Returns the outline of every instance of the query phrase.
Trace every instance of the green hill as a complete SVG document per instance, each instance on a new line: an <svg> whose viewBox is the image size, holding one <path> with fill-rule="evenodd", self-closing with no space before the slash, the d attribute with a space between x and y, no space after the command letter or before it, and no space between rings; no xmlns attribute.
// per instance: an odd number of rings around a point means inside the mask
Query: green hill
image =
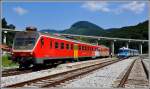
<svg viewBox="0 0 150 89"><path fill-rule="evenodd" d="M74 34L85 35L94 35L98 36L103 34L104 33L105 33L104 29L100 27L99 26L94 24L87 21L80 21L78 22L77 22L72 25L71 26L69 29L63 31L62 33Z"/></svg>
<svg viewBox="0 0 150 89"><path fill-rule="evenodd" d="M116 37L124 38L139 39L146 39L147 41L148 37L148 21L149 20L145 21L136 25L132 26L128 26L120 28L107 29L107 33L103 34L103 36Z"/></svg>

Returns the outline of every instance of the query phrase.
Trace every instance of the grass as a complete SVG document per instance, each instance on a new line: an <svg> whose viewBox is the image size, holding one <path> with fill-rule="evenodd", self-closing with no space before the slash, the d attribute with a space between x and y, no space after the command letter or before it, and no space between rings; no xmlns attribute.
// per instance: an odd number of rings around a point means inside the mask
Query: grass
<svg viewBox="0 0 150 89"><path fill-rule="evenodd" d="M14 62L13 61L8 59L8 55L6 54L2 56L2 66L5 67L9 67L18 66L18 64Z"/></svg>

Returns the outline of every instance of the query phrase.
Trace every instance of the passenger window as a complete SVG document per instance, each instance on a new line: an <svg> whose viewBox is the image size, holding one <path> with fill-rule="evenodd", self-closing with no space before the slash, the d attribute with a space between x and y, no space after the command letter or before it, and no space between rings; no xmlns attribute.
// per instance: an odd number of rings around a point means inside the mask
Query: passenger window
<svg viewBox="0 0 150 89"><path fill-rule="evenodd" d="M61 43L61 49L64 49L64 43Z"/></svg>
<svg viewBox="0 0 150 89"><path fill-rule="evenodd" d="M82 50L84 50L84 46L82 46Z"/></svg>
<svg viewBox="0 0 150 89"><path fill-rule="evenodd" d="M73 44L71 44L71 49L73 49Z"/></svg>
<svg viewBox="0 0 150 89"><path fill-rule="evenodd" d="M81 50L81 46L79 46L79 50Z"/></svg>
<svg viewBox="0 0 150 89"><path fill-rule="evenodd" d="M59 45L58 42L55 42L55 48L58 48Z"/></svg>
<svg viewBox="0 0 150 89"><path fill-rule="evenodd" d="M66 49L69 49L69 44L66 44Z"/></svg>
<svg viewBox="0 0 150 89"><path fill-rule="evenodd" d="M52 41L50 41L50 48L52 48Z"/></svg>

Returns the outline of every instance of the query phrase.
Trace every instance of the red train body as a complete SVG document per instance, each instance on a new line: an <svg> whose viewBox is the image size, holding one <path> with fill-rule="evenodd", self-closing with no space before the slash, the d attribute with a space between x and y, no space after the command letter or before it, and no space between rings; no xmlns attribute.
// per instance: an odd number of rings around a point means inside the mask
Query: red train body
<svg viewBox="0 0 150 89"><path fill-rule="evenodd" d="M30 32L18 32L15 37L12 52L12 59L20 64L20 67L28 67L32 64L34 65L39 64L54 63L52 62L60 61L73 60L77 60L80 58L92 58L101 57L105 57L109 56L109 48L106 47L101 45L98 46L85 43L68 39L57 37L50 35L44 34L34 31Z"/></svg>

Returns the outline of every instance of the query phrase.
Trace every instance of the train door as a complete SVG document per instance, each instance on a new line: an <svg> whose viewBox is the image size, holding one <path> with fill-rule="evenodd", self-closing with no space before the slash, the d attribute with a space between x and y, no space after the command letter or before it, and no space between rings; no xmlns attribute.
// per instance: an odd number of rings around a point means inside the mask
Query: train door
<svg viewBox="0 0 150 89"><path fill-rule="evenodd" d="M76 59L77 61L78 57L78 44L74 44L74 59Z"/></svg>
<svg viewBox="0 0 150 89"><path fill-rule="evenodd" d="M100 52L99 52L98 48L96 48L95 53L95 57L99 57L100 56Z"/></svg>

